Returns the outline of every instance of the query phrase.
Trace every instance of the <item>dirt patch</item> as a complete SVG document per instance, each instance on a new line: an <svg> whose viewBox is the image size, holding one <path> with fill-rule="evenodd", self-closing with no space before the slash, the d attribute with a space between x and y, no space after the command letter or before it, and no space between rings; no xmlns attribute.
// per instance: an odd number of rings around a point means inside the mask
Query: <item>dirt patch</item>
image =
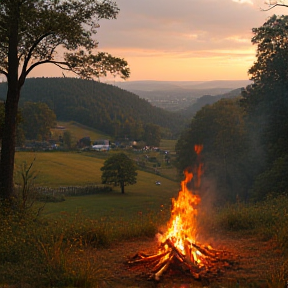
<svg viewBox="0 0 288 288"><path fill-rule="evenodd" d="M201 287L266 287L269 276L280 265L281 253L277 250L273 241L263 242L252 236L240 237L232 233L230 234L220 235L216 238L206 238L208 243L212 245L214 249L219 249L231 252L235 261L234 264L222 273L217 278L196 280L190 274L175 270L168 270L162 277L161 282L156 282L151 280L147 280L149 271L144 265L132 266L127 265L127 260L140 251L150 254L156 253L158 249L158 244L156 240L150 239L138 240L120 243L108 249L101 249L96 251L95 255L109 275L110 283L110 287L121 288L133 288L137 287L146 288L150 287L165 288L178 288Z"/></svg>

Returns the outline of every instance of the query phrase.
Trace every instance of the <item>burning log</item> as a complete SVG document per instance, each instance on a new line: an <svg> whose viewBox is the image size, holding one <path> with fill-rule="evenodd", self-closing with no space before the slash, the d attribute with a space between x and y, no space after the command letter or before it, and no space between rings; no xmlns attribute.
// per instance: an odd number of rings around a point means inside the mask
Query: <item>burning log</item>
<svg viewBox="0 0 288 288"><path fill-rule="evenodd" d="M187 241L187 248L190 244L190 250L197 249L198 260L194 259L193 253L187 254L183 254L173 243L172 239L167 239L163 244L162 242L160 249L167 245L164 251L160 250L159 254L151 255L145 255L142 253L137 253L133 258L128 261L128 265L145 264L151 270L151 274L149 278L158 281L164 273L172 264L182 268L182 270L185 274L188 271L193 277L195 279L199 280L200 278L215 277L221 273L227 268L231 266L234 262L233 255L226 251L220 250L216 250L208 246L205 246Z"/></svg>
<svg viewBox="0 0 288 288"><path fill-rule="evenodd" d="M193 175L191 171L185 170L184 173L186 177L181 183L181 189L176 200L172 198L172 203L171 216L170 220L167 224L168 228L166 233L162 237L161 245L157 254L153 255L146 255L142 253L137 253L132 259L128 261L128 265L143 264L149 268L151 272L150 278L159 281L161 277L169 267L181 267L183 272L188 272L196 279L210 276L214 277L232 264L232 255L224 251L216 250L209 246L202 245L195 240L196 230L196 226L197 206L201 200L199 196L188 189L187 184L192 181ZM203 164L198 161L198 167L196 167L196 179L194 182L194 187L199 190L201 176L203 173ZM195 151L198 156L203 147L200 145L195 145Z"/></svg>

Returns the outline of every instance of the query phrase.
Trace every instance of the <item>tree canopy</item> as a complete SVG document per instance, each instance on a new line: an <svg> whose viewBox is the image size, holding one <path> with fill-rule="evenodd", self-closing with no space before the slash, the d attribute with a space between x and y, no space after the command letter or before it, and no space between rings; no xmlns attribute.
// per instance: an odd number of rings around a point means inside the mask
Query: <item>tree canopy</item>
<svg viewBox="0 0 288 288"><path fill-rule="evenodd" d="M288 58L288 29L287 31L288 23L288 16L284 15L278 16L273 14L260 28L253 28L252 31L254 35L252 39L252 43L257 46L257 53L256 55L257 59L248 72L251 76L251 80L253 80L256 85L264 85L267 87L276 82L287 86L287 74L288 70L287 66Z"/></svg>
<svg viewBox="0 0 288 288"><path fill-rule="evenodd" d="M258 172L254 177L255 181L253 189L256 198L264 198L270 193L275 193L274 189L280 193L288 193L287 188L283 189L284 186L288 187L287 177L281 180L281 184L275 185L279 179L279 175L284 175L287 171L284 166L287 165L288 145L288 84L287 80L288 70L287 66L288 60L288 35L287 31L288 23L288 16L284 15L272 15L261 27L253 29L254 36L251 41L257 45L257 59L249 71L254 84L248 87L242 93L243 97L242 104L248 113L246 122L250 135L253 135L256 140L258 150L263 156L255 159L254 166ZM274 188L271 187L271 183L274 183Z"/></svg>
<svg viewBox="0 0 288 288"><path fill-rule="evenodd" d="M205 177L209 179L209 185L204 189L204 193L213 192L212 186L218 192L213 196L221 203L228 201L245 200L261 200L270 195L275 196L282 194L288 195L288 180L287 176L288 154L288 91L287 78L288 72L287 68L288 52L287 37L288 17L272 15L261 27L252 29L254 34L252 41L257 47L256 61L248 71L254 83L246 87L239 98L228 100L221 100L213 104L203 107L193 118L189 127L182 135L178 141L176 147L178 168L181 172L185 167L193 165L196 156L193 149L194 144L200 143L204 146L202 154L204 162Z"/></svg>
<svg viewBox="0 0 288 288"><path fill-rule="evenodd" d="M81 77L86 78L106 76L107 72L117 74L126 79L129 75L129 69L125 60L114 57L107 53L94 51L98 45L97 41L92 36L96 34L100 19L115 19L119 11L116 2L109 0L99 1L85 0L75 1L67 0L63 1L41 0L3 0L1 3L0 18L1 43L0 56L0 72L8 78L11 66L11 61L14 60L13 64L20 68L20 85L24 82L26 77L36 66L47 63L54 64L62 68L73 72Z"/></svg>
<svg viewBox="0 0 288 288"><path fill-rule="evenodd" d="M184 118L181 113L168 111L152 105L146 100L141 98L137 95L113 85L84 79L68 78L28 78L21 92L21 98L18 105L22 107L26 101L35 102L42 102L47 104L50 109L54 111L59 121L75 121L84 125L100 130L116 139L121 139L128 138L131 140L140 140L144 136L145 123L152 123L161 126L161 136L164 138L170 137L175 139L186 124L188 118L191 119L188 115ZM7 86L5 82L0 85L0 98L3 98L7 91Z"/></svg>
<svg viewBox="0 0 288 288"><path fill-rule="evenodd" d="M8 86L7 95L5 103L5 117L2 142L0 169L0 198L11 200L13 192L13 172L15 152L16 120L21 89L29 73L37 66L49 63L73 72L81 78L88 78L104 76L108 73L117 74L124 78L128 78L130 73L127 63L124 59L114 57L107 53L96 51L97 42L94 36L96 34L100 19L115 19L119 11L115 2L110 0L97 1L93 0L81 0L77 1L71 0L58 1L52 0L2 0L0 7L0 74L6 75Z"/></svg>
<svg viewBox="0 0 288 288"><path fill-rule="evenodd" d="M118 153L109 157L104 163L104 165L101 169L102 173L102 184L113 184L121 187L121 193L124 193L124 186L136 184L137 180L136 175L137 177L136 167L133 161L124 153Z"/></svg>
<svg viewBox="0 0 288 288"><path fill-rule="evenodd" d="M216 190L220 192L217 197L218 201L228 200L234 202L238 193L244 199L246 190L243 178L247 177L244 162L244 156L247 149L247 138L245 129L244 116L245 114L239 103L238 99L223 99L211 105L205 106L196 114L187 130L183 132L176 145L177 159L177 165L180 173L187 167L194 166L196 159L196 154L193 147L198 144L203 144L203 148L202 155L205 162L205 173L206 177L212 179L216 186Z"/></svg>
<svg viewBox="0 0 288 288"><path fill-rule="evenodd" d="M149 123L148 123L144 125L144 132L143 139L146 143L149 146L153 146L158 147L160 144L161 139L161 135L160 126L155 124Z"/></svg>
<svg viewBox="0 0 288 288"><path fill-rule="evenodd" d="M31 139L44 140L48 140L50 137L50 129L56 125L56 116L54 112L49 108L47 104L39 102L38 103L30 102L26 102L21 110L21 115L23 119L20 125L24 132L25 138L31 140Z"/></svg>

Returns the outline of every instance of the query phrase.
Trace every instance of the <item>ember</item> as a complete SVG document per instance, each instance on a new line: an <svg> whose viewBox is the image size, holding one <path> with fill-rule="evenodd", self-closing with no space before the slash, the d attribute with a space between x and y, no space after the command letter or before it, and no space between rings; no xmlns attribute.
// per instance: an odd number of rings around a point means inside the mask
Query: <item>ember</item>
<svg viewBox="0 0 288 288"><path fill-rule="evenodd" d="M181 189L176 200L172 198L172 203L171 216L170 220L167 224L167 232L161 235L159 251L156 255L147 255L139 252L127 263L132 264L144 264L150 268L151 272L151 278L159 281L164 272L173 266L181 267L184 272L188 272L196 279L205 276L210 275L214 277L218 275L224 268L230 266L232 258L228 252L217 250L208 245L202 245L196 241L197 224L196 220L197 212L197 206L201 200L197 192L200 186L201 175L203 174L203 165L199 160L203 145L195 145L195 151L198 156L195 177L191 171L184 170L185 180L181 182ZM192 191L187 188L188 184L194 179L194 187Z"/></svg>

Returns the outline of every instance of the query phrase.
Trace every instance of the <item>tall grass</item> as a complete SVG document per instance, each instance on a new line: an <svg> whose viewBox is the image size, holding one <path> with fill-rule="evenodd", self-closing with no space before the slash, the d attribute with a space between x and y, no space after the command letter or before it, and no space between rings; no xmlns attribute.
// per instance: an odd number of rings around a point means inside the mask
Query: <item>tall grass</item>
<svg viewBox="0 0 288 288"><path fill-rule="evenodd" d="M245 237L245 234L250 234L259 238L259 241L263 241L272 240L276 242L276 246L279 251L281 251L283 258L273 272L267 278L267 286L270 288L279 287L287 287L288 271L288 198L284 196L281 196L277 198L269 198L265 201L254 204L250 204L238 203L219 209L212 214L213 220L206 220L206 225L210 225L213 229L233 231L240 237Z"/></svg>
<svg viewBox="0 0 288 288"><path fill-rule="evenodd" d="M103 266L100 259L96 258L93 249L109 247L115 243L120 243L126 240L154 237L160 227L166 223L170 216L170 209L164 208L157 211L148 209L136 212L131 210L128 216L123 212L116 211L107 216L89 218L80 211L76 213L62 212L58 218L36 217L26 212L25 217L19 213L12 213L0 214L0 284L14 284L23 285L28 282L31 287L103 287L104 283L109 282L109 273L101 268ZM271 275L267 275L267 287L283 287L287 278L288 265L287 261L288 251L288 216L287 209L288 199L284 197L274 198L261 203L247 205L242 203L231 205L213 212L210 221L206 220L206 225L212 225L214 229L233 231L240 237L248 233L258 236L260 240L274 239L283 253L283 263Z"/></svg>
<svg viewBox="0 0 288 288"><path fill-rule="evenodd" d="M284 251L288 253L288 238L286 238L288 235L288 213L287 209L288 205L288 198L281 195L280 197L267 199L266 201L253 204L248 204L239 202L235 204L231 204L217 210L214 220L214 225L221 229L232 231L243 231L249 233L257 234L261 239L266 240L270 239L273 237L277 240Z"/></svg>
<svg viewBox="0 0 288 288"><path fill-rule="evenodd" d="M72 214L63 212L57 219L38 218L30 217L26 210L25 218L16 212L12 213L0 214L0 284L19 285L29 284L29 287L102 287L104 282L109 282L108 273L102 269L101 260L96 259L92 249L103 247L105 248L128 239L152 237L157 233L158 229L167 219L168 211L157 211L159 212L148 211L144 213L140 212L135 215L130 215L130 221L118 214L111 217L103 217L99 219L91 219L79 212Z"/></svg>

